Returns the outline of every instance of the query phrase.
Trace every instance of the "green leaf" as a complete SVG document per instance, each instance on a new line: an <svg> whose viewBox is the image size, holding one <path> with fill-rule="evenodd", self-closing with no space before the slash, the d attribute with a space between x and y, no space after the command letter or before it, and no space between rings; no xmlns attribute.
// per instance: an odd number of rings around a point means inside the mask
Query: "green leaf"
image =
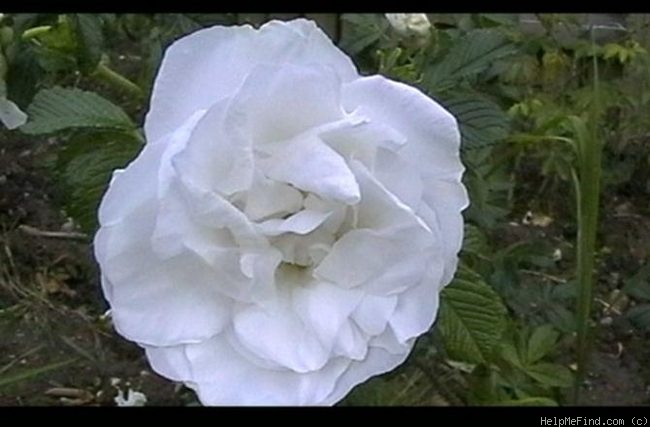
<svg viewBox="0 0 650 427"><path fill-rule="evenodd" d="M523 369L523 364L520 358L519 353L514 343L510 341L506 341L501 343L500 348L500 356L507 362L513 366L518 368Z"/></svg>
<svg viewBox="0 0 650 427"><path fill-rule="evenodd" d="M502 333L505 326L505 318L506 310L499 296L475 273L465 267L460 267L455 278L451 284L442 291L441 298L439 320L437 326L448 354L451 359L473 363L482 363L489 361Z"/></svg>
<svg viewBox="0 0 650 427"><path fill-rule="evenodd" d="M104 41L102 29L102 22L100 18L97 14L71 14L70 18L77 40L77 59L80 70L87 74L93 72L97 67L101 58Z"/></svg>
<svg viewBox="0 0 650 427"><path fill-rule="evenodd" d="M550 325L543 325L534 330L528 342L526 360L526 364L531 364L541 359L549 353L554 348L558 338L559 338L559 333Z"/></svg>
<svg viewBox="0 0 650 427"><path fill-rule="evenodd" d="M515 46L502 34L497 31L485 29L478 29L470 32L452 46L447 54L438 62L431 64L425 71L423 78L425 86L433 92L439 92L452 86L458 81L478 74L486 70L495 61L517 52Z"/></svg>
<svg viewBox="0 0 650 427"><path fill-rule="evenodd" d="M96 215L100 200L108 185L113 171L124 167L136 156L142 145L139 139L132 133L111 132L99 133L94 132L76 135L68 142L58 154L55 166L57 177L57 182L62 186L65 207L67 214L77 221L85 232L91 233L96 230L97 222Z"/></svg>
<svg viewBox="0 0 650 427"><path fill-rule="evenodd" d="M498 402L497 405L510 406L559 406L555 400L549 398L543 397L526 397L528 398L517 399Z"/></svg>
<svg viewBox="0 0 650 427"><path fill-rule="evenodd" d="M509 132L510 122L509 118L499 105L492 101L476 94L466 93L452 96L446 99L441 99L441 103L458 119L462 140L462 149L474 149L492 145L496 143L507 136Z"/></svg>
<svg viewBox="0 0 650 427"><path fill-rule="evenodd" d="M382 35L384 35L389 25L387 20L380 14L343 14L342 19L344 22L340 45L342 49L351 55L355 55L372 45L381 39Z"/></svg>
<svg viewBox="0 0 650 427"><path fill-rule="evenodd" d="M490 403L498 400L498 392L495 372L490 367L483 365L478 365L471 373L468 378L469 394L470 403L482 404L486 403Z"/></svg>
<svg viewBox="0 0 650 427"><path fill-rule="evenodd" d="M622 290L626 293L639 299L650 300L650 263L645 265L630 278L625 281L625 284Z"/></svg>
<svg viewBox="0 0 650 427"><path fill-rule="evenodd" d="M10 67L6 76L7 92L7 97L13 101L20 107L25 109L32 100L37 90L37 85L43 80L45 71L40 65L34 50L28 47L27 43L19 41L12 46L13 55L10 62Z"/></svg>
<svg viewBox="0 0 650 427"><path fill-rule="evenodd" d="M466 223L464 229L463 252L467 254L471 254L479 256L486 256L489 251L489 246L486 237L479 227L469 223Z"/></svg>
<svg viewBox="0 0 650 427"><path fill-rule="evenodd" d="M71 128L98 128L120 130L135 130L135 125L122 109L106 99L95 93L74 89L55 87L54 88L41 90L34 98L27 110L29 121L21 129L24 133L35 135L47 134Z"/></svg>
<svg viewBox="0 0 650 427"><path fill-rule="evenodd" d="M62 368L75 362L78 359L70 359L63 361L50 364L37 368L23 370L13 374L0 377L0 389L7 386L23 381L28 380L48 372Z"/></svg>
<svg viewBox="0 0 650 427"><path fill-rule="evenodd" d="M650 304L642 304L634 307L628 310L626 317L636 326L646 330L650 331Z"/></svg>
<svg viewBox="0 0 650 427"><path fill-rule="evenodd" d="M201 28L200 24L185 14L176 13L172 14L161 14L157 16L160 20L163 37L172 40L195 31Z"/></svg>
<svg viewBox="0 0 650 427"><path fill-rule="evenodd" d="M556 387L570 387L573 383L573 376L570 370L566 367L557 364L547 363L539 363L534 365L527 367L525 371L527 375L528 375L539 382L547 386Z"/></svg>

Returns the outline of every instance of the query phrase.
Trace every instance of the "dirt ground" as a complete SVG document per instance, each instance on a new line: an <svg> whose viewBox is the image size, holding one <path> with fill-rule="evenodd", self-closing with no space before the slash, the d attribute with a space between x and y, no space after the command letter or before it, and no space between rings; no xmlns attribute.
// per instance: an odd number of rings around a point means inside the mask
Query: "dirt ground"
<svg viewBox="0 0 650 427"><path fill-rule="evenodd" d="M29 141L17 136L0 133L0 405L113 405L116 391L130 388L145 393L149 405L187 405L196 403L193 393L158 376L151 371L139 347L120 338L102 316L108 307L101 294L89 239L79 239L67 218L57 207L57 193L43 165L55 143ZM636 330L622 317L596 301L594 320L601 323L596 341L592 367L583 403L593 405L633 405L650 403L650 349L647 336ZM601 300L621 285L621 280L635 272L650 253L650 217L633 198L604 200L602 241L610 250L603 256L598 295ZM24 225L43 231L65 232L68 238L40 236L25 230Z"/></svg>

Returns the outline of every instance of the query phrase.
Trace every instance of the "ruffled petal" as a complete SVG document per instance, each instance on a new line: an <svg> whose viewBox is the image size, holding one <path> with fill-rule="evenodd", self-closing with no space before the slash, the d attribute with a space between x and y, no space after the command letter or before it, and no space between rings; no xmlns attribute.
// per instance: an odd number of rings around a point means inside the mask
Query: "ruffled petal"
<svg viewBox="0 0 650 427"><path fill-rule="evenodd" d="M305 209L285 219L271 219L260 223L259 228L264 235L271 236L277 236L284 233L292 233L302 235L307 234L314 230L326 221L331 214L330 212L322 212Z"/></svg>
<svg viewBox="0 0 650 427"><path fill-rule="evenodd" d="M362 360L358 361L352 361L350 365L338 379L334 389L327 398L322 403L326 405L332 405L336 403L344 397L356 386L374 376L390 371L405 361L408 356L409 351L399 354L392 354L381 348L375 347L371 347L368 352L367 356Z"/></svg>
<svg viewBox="0 0 650 427"><path fill-rule="evenodd" d="M186 147L173 158L172 162L176 173L180 175L190 177L195 184L203 189L227 195L250 188L254 174L254 164L252 144L246 128L248 124L246 116L230 108L230 99L225 99L212 106L198 122L192 132Z"/></svg>
<svg viewBox="0 0 650 427"><path fill-rule="evenodd" d="M203 405L255 405L259 406L298 405L321 405L334 388L337 379L347 367L350 362L342 358L334 358L319 370L305 373L298 373L287 370L274 370L261 368L243 358L230 344L224 334L204 342L186 347L186 354L192 370L194 387Z"/></svg>
<svg viewBox="0 0 650 427"><path fill-rule="evenodd" d="M286 277L281 279L284 283L278 293L278 299L276 307L269 307L249 306L241 309L233 318L233 323L235 334L240 343L250 351L262 358L275 362L284 367L296 372L304 373L320 369L327 363L329 353L315 334L305 326L303 322L291 308L291 293L289 287L302 285L302 283L286 283L290 281Z"/></svg>
<svg viewBox="0 0 650 427"><path fill-rule="evenodd" d="M156 141L176 129L194 112L201 109L206 110L218 101L235 94L254 67L260 64L282 64L330 66L342 81L349 81L357 77L357 72L351 60L332 43L329 39L313 22L300 19L287 22L272 21L255 30L250 26L217 26L200 30L173 43L166 51L153 88L150 109L145 122L145 131L148 142Z"/></svg>
<svg viewBox="0 0 650 427"><path fill-rule="evenodd" d="M372 120L384 123L404 135L408 141L398 153L424 176L453 178L459 181L464 169L459 158L460 134L456 119L445 109L417 89L402 83L395 82L381 76L363 77L345 85L343 89L343 102L348 112L359 106L363 106L363 114Z"/></svg>
<svg viewBox="0 0 650 427"><path fill-rule="evenodd" d="M439 296L438 282L430 279L425 279L422 283L407 290L399 296L399 301L394 313L390 318L390 324L398 340L403 343L412 338L416 337L429 330L435 319L438 310Z"/></svg>
<svg viewBox="0 0 650 427"><path fill-rule="evenodd" d="M350 321L350 316L361 301L363 295L361 291L344 289L326 282L319 282L315 281L306 286L298 287L293 290L293 303L294 309L306 326L319 340L328 353L332 352L342 327L346 323Z"/></svg>
<svg viewBox="0 0 650 427"><path fill-rule="evenodd" d="M398 296L392 296L386 297L370 295L365 295L361 302L357 307L352 317L358 326L369 336L373 336L381 334L385 329L389 320L392 316L398 301Z"/></svg>
<svg viewBox="0 0 650 427"><path fill-rule="evenodd" d="M304 136L283 144L268 158L260 161L260 167L268 177L283 182L288 183L302 190L314 193L326 200L338 201L347 204L356 204L360 198L359 188L354 175L350 170L346 162L339 154L318 138L313 136Z"/></svg>
<svg viewBox="0 0 650 427"><path fill-rule="evenodd" d="M112 285L112 316L115 327L121 334L129 339L146 345L165 346L204 340L221 331L230 320L232 303L220 293L214 283L217 279L213 271L199 259L191 255L183 255L152 266L150 269L142 270L122 282L114 282L107 276Z"/></svg>

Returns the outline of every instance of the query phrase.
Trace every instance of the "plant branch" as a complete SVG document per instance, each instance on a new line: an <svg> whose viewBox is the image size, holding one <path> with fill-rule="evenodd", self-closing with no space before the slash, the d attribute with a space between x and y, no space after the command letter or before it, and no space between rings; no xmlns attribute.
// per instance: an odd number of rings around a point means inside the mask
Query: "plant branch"
<svg viewBox="0 0 650 427"><path fill-rule="evenodd" d="M100 62L93 75L99 78L109 84L130 94L138 99L143 99L145 96L144 91L137 85L125 77L110 68L104 63Z"/></svg>

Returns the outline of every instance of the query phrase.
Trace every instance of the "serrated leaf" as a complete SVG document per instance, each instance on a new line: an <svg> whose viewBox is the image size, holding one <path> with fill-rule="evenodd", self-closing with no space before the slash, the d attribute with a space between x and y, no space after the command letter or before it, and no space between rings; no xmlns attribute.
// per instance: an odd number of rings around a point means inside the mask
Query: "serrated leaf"
<svg viewBox="0 0 650 427"><path fill-rule="evenodd" d="M437 92L448 88L460 80L473 76L485 70L495 61L510 55L516 52L516 47L502 34L494 30L481 29L470 32L452 46L447 54L438 62L431 64L425 71L423 78L424 83L430 91Z"/></svg>
<svg viewBox="0 0 650 427"><path fill-rule="evenodd" d="M472 224L466 223L464 229L464 236L462 249L464 253L472 254L480 256L483 256L489 251L486 237L479 227Z"/></svg>
<svg viewBox="0 0 650 427"><path fill-rule="evenodd" d="M462 148L463 150L480 148L494 144L508 135L510 124L510 120L506 113L502 110L498 104L486 98L472 94L462 94L460 95L455 95L446 99L442 99L441 102L458 120L462 139Z"/></svg>
<svg viewBox="0 0 650 427"><path fill-rule="evenodd" d="M573 376L571 372L568 368L561 365L549 363L539 363L528 367L527 367L525 371L527 375L528 375L539 382L547 386L556 387L570 387L573 383Z"/></svg>
<svg viewBox="0 0 650 427"><path fill-rule="evenodd" d="M465 267L460 267L452 283L442 291L441 298L439 320L437 326L443 340L447 353L451 359L472 363L484 363L490 359L505 327L505 318L506 310L498 294L491 288L475 273Z"/></svg>
<svg viewBox="0 0 650 427"><path fill-rule="evenodd" d="M342 14L343 23L340 46L345 51L351 55L357 54L378 41L385 32L389 25L386 19L380 14Z"/></svg>
<svg viewBox="0 0 650 427"><path fill-rule="evenodd" d="M519 353L513 342L506 341L501 343L500 348L500 355L505 361L518 368L523 369L523 365L520 359Z"/></svg>
<svg viewBox="0 0 650 427"><path fill-rule="evenodd" d="M536 328L533 332L528 342L527 349L526 363L531 364L541 359L551 351L552 351L559 337L559 333L550 325L544 325Z"/></svg>
<svg viewBox="0 0 650 427"><path fill-rule="evenodd" d="M88 233L94 232L97 224L96 215L99 202L107 187L113 171L122 168L135 158L141 147L141 142L131 133L107 132L105 133L88 133L76 135L68 142L58 154L55 166L58 178L57 182L63 187L64 205L68 214Z"/></svg>
<svg viewBox="0 0 650 427"><path fill-rule="evenodd" d="M101 58L104 40L102 30L102 22L100 18L97 14L71 14L70 18L77 40L77 59L79 67L83 73L90 73L94 71L99 63Z"/></svg>
<svg viewBox="0 0 650 427"><path fill-rule="evenodd" d="M47 134L71 128L87 128L125 130L135 130L135 125L122 109L94 92L89 92L73 88L54 87L54 88L41 90L34 98L27 110L29 121L21 129L24 133L34 135Z"/></svg>

